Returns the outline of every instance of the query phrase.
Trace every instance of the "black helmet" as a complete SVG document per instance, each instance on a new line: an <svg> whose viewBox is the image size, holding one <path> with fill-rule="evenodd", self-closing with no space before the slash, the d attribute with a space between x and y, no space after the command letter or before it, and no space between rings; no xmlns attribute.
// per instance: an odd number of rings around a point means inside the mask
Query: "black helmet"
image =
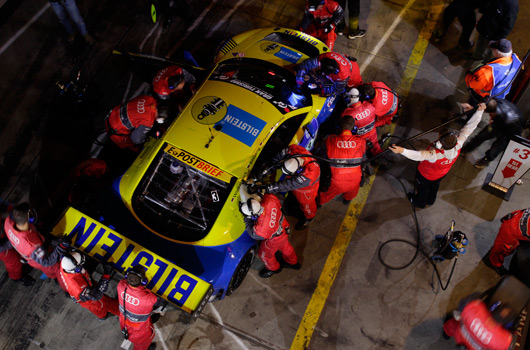
<svg viewBox="0 0 530 350"><path fill-rule="evenodd" d="M339 68L338 64L335 60L328 58L324 58L321 62L321 72L327 75L332 74L336 74L339 72Z"/></svg>

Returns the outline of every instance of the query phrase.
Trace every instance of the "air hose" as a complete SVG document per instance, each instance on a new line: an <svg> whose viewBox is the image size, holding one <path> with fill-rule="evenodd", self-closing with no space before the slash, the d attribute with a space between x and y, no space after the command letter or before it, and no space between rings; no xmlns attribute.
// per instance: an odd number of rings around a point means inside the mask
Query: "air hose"
<svg viewBox="0 0 530 350"><path fill-rule="evenodd" d="M433 266L433 275L431 281L431 286L436 294L438 292L434 290L434 273L436 275L439 285L442 290L446 290L452 277L458 257L456 256L449 276L445 284L443 283L435 262L430 254L422 250L420 246L420 230L415 207L412 201L410 201L416 232L416 242L412 242L404 239L397 238L388 240L382 243L378 250L378 257L382 265L391 270L401 270L409 267L420 253L427 258L428 262ZM398 242L405 243L414 247L415 247L415 252L410 261L403 265L397 266L386 263L382 256L382 250L384 246L394 242ZM392 175L390 176L394 177L401 184L406 194L407 192L406 187L400 179Z"/></svg>

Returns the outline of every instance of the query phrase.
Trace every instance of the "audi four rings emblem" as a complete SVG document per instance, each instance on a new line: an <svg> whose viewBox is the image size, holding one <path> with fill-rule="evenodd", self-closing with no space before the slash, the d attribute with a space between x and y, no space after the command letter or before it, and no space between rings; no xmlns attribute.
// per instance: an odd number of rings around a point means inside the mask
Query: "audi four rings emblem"
<svg viewBox="0 0 530 350"><path fill-rule="evenodd" d="M340 148L355 148L356 146L356 145L355 141L337 141L337 147Z"/></svg>
<svg viewBox="0 0 530 350"><path fill-rule="evenodd" d="M140 115L141 114L145 113L145 99L139 99L137 103L137 111Z"/></svg>
<svg viewBox="0 0 530 350"><path fill-rule="evenodd" d="M125 297L125 301L130 304L136 306L138 306L140 302L139 303L139 299L135 297L128 294L124 296L124 292L122 292L121 295L122 301Z"/></svg>
<svg viewBox="0 0 530 350"><path fill-rule="evenodd" d="M274 227L276 223L277 213L277 209L275 208L273 208L271 212L271 216L270 220L269 225L270 228L274 228Z"/></svg>

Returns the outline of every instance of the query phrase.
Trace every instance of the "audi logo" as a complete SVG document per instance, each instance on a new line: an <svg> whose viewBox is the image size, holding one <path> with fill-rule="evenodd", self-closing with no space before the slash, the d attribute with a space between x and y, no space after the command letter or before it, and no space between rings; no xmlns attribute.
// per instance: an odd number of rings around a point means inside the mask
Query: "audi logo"
<svg viewBox="0 0 530 350"><path fill-rule="evenodd" d="M363 112L359 113L356 114L355 117L356 120L361 120L366 118L370 116L371 114L371 113L370 109L365 109Z"/></svg>
<svg viewBox="0 0 530 350"><path fill-rule="evenodd" d="M154 80L156 82L158 82L160 79L168 69L167 66L166 68L162 69L157 75Z"/></svg>
<svg viewBox="0 0 530 350"><path fill-rule="evenodd" d="M18 245L20 242L19 238L13 233L11 229L8 232L9 235L13 243L18 246Z"/></svg>
<svg viewBox="0 0 530 350"><path fill-rule="evenodd" d="M449 159L446 160L441 162L440 164L443 165L448 165L452 163L453 163L454 159L449 160Z"/></svg>
<svg viewBox="0 0 530 350"><path fill-rule="evenodd" d="M470 326L470 329L475 336L484 344L488 344L491 341L492 335L484 326L478 318L475 318L472 322Z"/></svg>
<svg viewBox="0 0 530 350"><path fill-rule="evenodd" d="M356 145L355 141L337 141L336 145L337 145L338 148L355 148L356 146Z"/></svg>
<svg viewBox="0 0 530 350"><path fill-rule="evenodd" d="M139 99L137 103L137 112L141 114L145 113L145 99Z"/></svg>
<svg viewBox="0 0 530 350"><path fill-rule="evenodd" d="M383 90L382 91L382 104L385 105L388 103L388 95L387 91Z"/></svg>
<svg viewBox="0 0 530 350"><path fill-rule="evenodd" d="M331 56L332 57L339 63L344 66L345 66L349 63L344 59L344 57L338 54L334 53L332 53Z"/></svg>
<svg viewBox="0 0 530 350"><path fill-rule="evenodd" d="M129 294L126 294L124 298L124 291L123 293L122 291L121 296L122 300L125 299L126 302L134 306L138 306L140 302L139 299Z"/></svg>
<svg viewBox="0 0 530 350"><path fill-rule="evenodd" d="M273 229L276 223L277 215L277 209L275 208L273 208L271 212L271 218L270 216L269 227Z"/></svg>

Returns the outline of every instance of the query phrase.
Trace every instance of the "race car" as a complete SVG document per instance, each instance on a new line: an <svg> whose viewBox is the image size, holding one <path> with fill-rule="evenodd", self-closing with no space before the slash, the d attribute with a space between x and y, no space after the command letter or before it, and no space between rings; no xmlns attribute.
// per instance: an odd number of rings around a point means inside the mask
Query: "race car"
<svg viewBox="0 0 530 350"><path fill-rule="evenodd" d="M103 194L97 203L97 214L88 215L78 208L70 207L52 231L57 236L70 236L75 247L101 262L112 262L116 270L122 272L139 263L147 268L148 287L166 300L196 316L207 301L221 299L233 293L242 283L256 255L256 242L246 233L242 215L239 210L239 188L284 148L295 143L311 149L318 135L319 126L329 119L338 100L337 96L324 97L296 90L294 65L329 50L325 45L309 35L288 28L269 28L250 31L233 37L220 46L212 69L194 95L160 138L149 138L131 166L113 182L112 190Z"/></svg>

